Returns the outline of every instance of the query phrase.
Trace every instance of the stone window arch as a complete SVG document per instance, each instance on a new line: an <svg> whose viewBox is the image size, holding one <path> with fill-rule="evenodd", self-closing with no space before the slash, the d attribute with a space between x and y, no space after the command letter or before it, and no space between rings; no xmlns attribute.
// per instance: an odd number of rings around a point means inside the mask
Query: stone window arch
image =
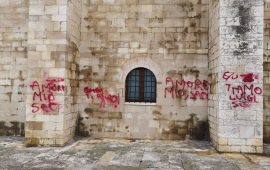
<svg viewBox="0 0 270 170"><path fill-rule="evenodd" d="M139 67L134 69L129 72L126 78L125 85L126 86L125 91L125 101L128 102L139 102L152 103L156 103L157 93L156 95L157 87L157 82L156 77L152 71L146 68L142 67Z"/></svg>

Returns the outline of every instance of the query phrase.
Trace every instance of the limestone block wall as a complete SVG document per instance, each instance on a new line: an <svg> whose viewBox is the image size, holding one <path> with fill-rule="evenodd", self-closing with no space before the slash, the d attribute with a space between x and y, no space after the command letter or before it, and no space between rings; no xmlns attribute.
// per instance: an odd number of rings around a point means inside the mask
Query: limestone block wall
<svg viewBox="0 0 270 170"><path fill-rule="evenodd" d="M209 125L210 137L213 144L216 145L217 143L221 143L221 141L218 141L217 135L218 131L217 126L217 120L218 122L217 114L219 110L218 105L219 93L217 85L218 79L218 71L220 68L218 63L220 62L220 57L219 59L220 51L220 17L219 19L220 13L220 5L219 1L215 0L211 0L209 3L209 55L208 60L209 64L209 82L210 86L209 95L209 100L208 117Z"/></svg>
<svg viewBox="0 0 270 170"><path fill-rule="evenodd" d="M27 24L28 16L28 0L21 0L17 1L11 0L5 0L0 2L0 109L0 135L24 135L25 109L25 86L27 59L27 32L28 22Z"/></svg>
<svg viewBox="0 0 270 170"><path fill-rule="evenodd" d="M105 137L168 139L183 139L187 138L202 139L207 135L207 115L208 97L200 94L208 91L208 0L197 0L193 1L187 0L176 1L152 0L130 0L126 1L118 0L83 0L82 12L81 41L80 47L79 72L80 87L78 100L80 113L79 126L79 133L86 136ZM155 74L157 81L157 102L153 104L137 103L125 103L125 78L130 71L139 67L144 67L151 70ZM190 87L176 88L176 82L189 82ZM196 82L201 85L198 91L199 95L192 96L198 90L193 86ZM118 101L112 102L106 98L113 95ZM187 91L186 95L179 95L182 90ZM101 93L96 91L101 89Z"/></svg>
<svg viewBox="0 0 270 170"><path fill-rule="evenodd" d="M72 26L67 27L72 24L72 17L68 17L67 12L71 10L77 10L73 6L72 1L42 1L30 0L29 3L28 52L27 98L26 109L26 144L30 146L43 145L63 145L71 139L74 135L76 112L74 105L73 97L71 96L73 87L72 81L76 79L75 75L71 69L74 68L73 62L76 55L76 44L72 43L69 37L75 40L76 34L70 33Z"/></svg>
<svg viewBox="0 0 270 170"><path fill-rule="evenodd" d="M78 48L80 44L81 18L81 14L82 4L81 0L70 0L72 1L68 1L67 8L67 36L68 44L67 49L66 68L68 72L67 78L68 78L66 81L70 88L68 89L67 93L68 99L65 104L72 106L70 108L70 112L69 116L66 116L65 123L66 125L70 127L71 131L71 137L75 135L76 126L79 118L78 111L79 106L78 103L79 81L78 82L79 76L79 65L78 67L79 59L79 50Z"/></svg>
<svg viewBox="0 0 270 170"><path fill-rule="evenodd" d="M68 1L67 10L67 39L71 42L73 42L78 48L80 44L81 28L81 24L82 6L82 1L80 0L70 0L72 1Z"/></svg>
<svg viewBox="0 0 270 170"><path fill-rule="evenodd" d="M217 150L224 152L245 152L262 153L263 125L263 20L263 1L250 1L246 0L240 1L232 0L234 1L218 1L220 6L219 23L220 28L219 39L219 49L217 68L214 72L217 72L218 81L214 81L218 95L215 102L213 103L217 110L211 109L217 113L213 114L210 108L210 115L216 116L216 120L212 126L217 129L217 133L211 133L212 138ZM215 55L210 54L210 57Z"/></svg>
<svg viewBox="0 0 270 170"><path fill-rule="evenodd" d="M269 143L270 143L270 96L270 78L269 80L270 72L270 2L269 0L265 0L264 13L264 69L264 88L263 86L264 94L264 142Z"/></svg>

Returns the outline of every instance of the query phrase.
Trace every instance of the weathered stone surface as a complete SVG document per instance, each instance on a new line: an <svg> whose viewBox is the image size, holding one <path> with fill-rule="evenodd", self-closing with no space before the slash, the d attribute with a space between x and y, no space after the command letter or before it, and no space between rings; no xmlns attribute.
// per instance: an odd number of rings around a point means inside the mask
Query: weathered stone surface
<svg viewBox="0 0 270 170"><path fill-rule="evenodd" d="M251 170L255 169L262 170L270 168L270 162L268 157L259 155L241 154L222 154L218 153L206 142L184 141L169 141L165 140L159 141L132 140L112 140L108 139L104 140L86 139L82 139L62 148L25 148L23 145L23 138L6 138L0 137L0 167L3 169L113 169L117 170L122 169L124 170L129 169L160 169L201 170L209 169L218 170L234 170L246 169Z"/></svg>
<svg viewBox="0 0 270 170"><path fill-rule="evenodd" d="M270 60L269 59L270 51L269 41L270 43L269 34L270 25L269 27L270 17L270 3L269 1L265 1L264 12L264 57L263 59L264 63L263 67L264 71L264 84L263 88L264 92L264 116L263 114L264 126L263 130L264 134L264 142L269 143L270 143L270 114L269 110L270 106L269 95L270 90L269 85L270 84L269 77L270 66L269 64Z"/></svg>
<svg viewBox="0 0 270 170"><path fill-rule="evenodd" d="M0 1L0 109L0 120L1 124L0 131L0 135L24 135L25 105L25 91L24 89L26 76L27 58L27 51L26 53L27 45L27 31L28 8L28 4L27 0L22 0L16 1L10 0Z"/></svg>
<svg viewBox="0 0 270 170"><path fill-rule="evenodd" d="M56 0L43 1L31 0L7 0L0 3L0 135L24 135L24 128L28 145L63 145L73 137L76 129L79 135L100 137L163 139L187 139L208 140L209 133L214 144L220 151L243 152L262 152L262 141L270 142L270 121L268 101L270 79L269 74L269 0L262 1L236 0L134 0ZM157 91L156 104L125 102L126 78L129 72L137 67L143 67L152 71L157 81ZM146 167L152 163L144 163ZM101 88L103 93L97 93ZM90 93L86 94L87 89Z"/></svg>
<svg viewBox="0 0 270 170"><path fill-rule="evenodd" d="M78 112L76 102L78 83L76 82L78 78L77 72L78 54L78 46L80 39L80 15L81 1L71 0L73 1L50 1L50 3L30 0L29 5L28 41L28 73L26 89L26 138L26 143L31 146L48 145L61 146L68 142L74 135Z"/></svg>
<svg viewBox="0 0 270 170"><path fill-rule="evenodd" d="M207 81L208 27L208 5L206 1L144 1L88 1L84 0L83 4L80 53L80 97L77 99L80 104L80 113L79 130L85 134L102 137L164 139L182 139L189 138L202 140L207 138L208 134L207 115L207 96L204 100L197 98L193 100L188 97L176 97L167 92L167 97L164 97L167 86L166 78L170 78L174 83L183 79L194 82L197 79ZM157 102L151 105L143 103L125 103L125 80L128 73L138 67L144 67L150 70L155 74L157 81ZM119 102L116 106L112 104L105 99L105 103L95 94L91 93L91 97L87 97L83 90L85 87L94 88L100 88L105 92L104 95L112 95L119 96ZM85 110L91 108L91 113Z"/></svg>
<svg viewBox="0 0 270 170"><path fill-rule="evenodd" d="M262 88L263 84L263 21L263 1L255 1L259 3L250 3L234 1L210 1L210 12L210 59L209 63L211 71L212 85L214 86L211 90L210 94L212 102L209 112L210 122L210 132L213 143L216 145L218 150L224 152L236 151L262 153L262 138L263 131L262 127L263 123L261 118L263 111L263 103L262 98L263 92ZM254 56L258 62L251 62L249 56ZM244 96L253 97L250 101ZM260 92L253 92L253 87ZM236 64L230 61L237 60ZM252 28L255 24L255 29ZM240 92L242 87L242 92Z"/></svg>

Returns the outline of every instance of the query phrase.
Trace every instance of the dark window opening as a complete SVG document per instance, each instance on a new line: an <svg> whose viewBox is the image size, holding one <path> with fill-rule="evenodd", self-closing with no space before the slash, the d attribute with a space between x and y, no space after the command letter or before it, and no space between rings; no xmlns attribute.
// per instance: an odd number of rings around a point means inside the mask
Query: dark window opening
<svg viewBox="0 0 270 170"><path fill-rule="evenodd" d="M126 79L126 85L125 98L126 102L138 102L155 103L156 101L156 78L154 74L149 70L145 68L136 68L129 73Z"/></svg>

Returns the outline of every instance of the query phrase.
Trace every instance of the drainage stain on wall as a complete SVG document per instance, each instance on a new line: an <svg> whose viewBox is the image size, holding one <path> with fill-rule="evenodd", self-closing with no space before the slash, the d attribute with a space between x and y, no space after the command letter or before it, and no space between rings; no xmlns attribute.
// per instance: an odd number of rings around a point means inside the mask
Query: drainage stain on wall
<svg viewBox="0 0 270 170"><path fill-rule="evenodd" d="M202 118L207 116L197 115L200 114L207 115L207 109L203 109L207 103L207 97L205 98L198 97L197 99L189 99L182 100L182 98L170 99L172 98L163 98L164 102L169 101L172 103L175 99L178 103L166 105L162 103L158 105L149 106L126 104L124 102L124 96L121 96L118 107L108 105L104 105L104 107L100 107L100 103L94 100L88 101L91 97L84 97L85 101L87 101L84 109L80 114L77 126L77 135L83 136L104 137L135 139L139 138L154 139L178 139L182 140L187 139L204 140L208 140L209 138L208 126L207 121ZM177 78L182 79L182 86L204 92L207 94L208 88L208 84L207 80L202 81L198 79L202 76L200 70L195 67L189 68L185 66L183 70L178 71L174 70L167 71L167 75ZM171 112L163 109L169 106L173 109L180 108L187 108L191 107L194 108L198 107L197 110L206 110L203 113L189 114L179 111ZM107 89L99 86L107 84L98 82L96 88L87 88L87 91L93 93L98 94L96 97L100 99L106 98L101 91L107 91ZM189 102L198 102L199 106L193 105L189 105ZM95 81L83 82L86 84L95 84ZM166 86L166 83L162 82L158 85L162 87ZM185 81L184 78L190 79L194 81ZM81 84L81 91L85 90ZM108 89L114 89L109 87ZM163 94L157 94L161 96Z"/></svg>
<svg viewBox="0 0 270 170"><path fill-rule="evenodd" d="M92 71L92 67L90 65L89 67L84 69L80 70L80 74L83 75L83 81L88 82L86 81L91 81L92 79L92 73L93 75Z"/></svg>
<svg viewBox="0 0 270 170"><path fill-rule="evenodd" d="M251 14L251 7L249 7L239 6L238 9L239 22L239 26L233 26L233 32L234 30L237 34L238 35L242 35L239 37L234 37L239 39L239 45L237 49L233 51L233 55L238 56L238 55L242 55L250 53L249 48L250 42L248 42L249 34L252 28L250 24L253 19L253 17ZM256 49L256 45L252 48Z"/></svg>
<svg viewBox="0 0 270 170"><path fill-rule="evenodd" d="M208 59L208 2L183 0L171 2L156 2L152 4L146 5L136 1L122 1L117 4L98 3L91 1L83 2L83 10L88 11L82 14L82 28L81 53L79 67L80 78L78 103L80 104L80 116L77 124L77 133L84 136L103 137L124 138L135 139L139 138L152 139L184 139L188 137L195 139L203 139L208 130L203 128L207 115L208 86L207 81ZM144 67L155 73L157 82L156 91L156 104L125 102L125 75L137 67ZM172 92L167 94L167 98L164 97L164 89L168 88L166 84L166 77L170 77L175 87L183 81L185 87L178 89L167 89ZM171 98L172 93L180 97ZM195 113L194 117L190 117L189 113Z"/></svg>

